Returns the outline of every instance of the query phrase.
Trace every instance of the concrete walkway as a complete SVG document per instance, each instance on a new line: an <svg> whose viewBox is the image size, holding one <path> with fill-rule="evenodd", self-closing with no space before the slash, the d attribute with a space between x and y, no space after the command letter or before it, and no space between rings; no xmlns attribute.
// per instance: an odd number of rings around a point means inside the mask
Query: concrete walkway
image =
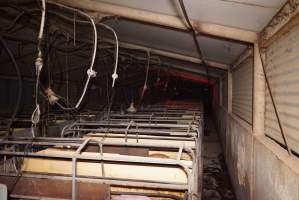
<svg viewBox="0 0 299 200"><path fill-rule="evenodd" d="M221 146L213 121L209 118L206 122L203 145L204 145L204 169L203 192L203 200L236 200L233 191L227 169L226 168L223 155Z"/></svg>

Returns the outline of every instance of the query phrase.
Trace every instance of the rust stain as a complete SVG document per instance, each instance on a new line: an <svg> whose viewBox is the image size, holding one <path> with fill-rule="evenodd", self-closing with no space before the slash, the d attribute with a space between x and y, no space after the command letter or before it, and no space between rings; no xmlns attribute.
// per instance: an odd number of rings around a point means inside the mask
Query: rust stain
<svg viewBox="0 0 299 200"><path fill-rule="evenodd" d="M71 199L71 195L72 185L71 181L64 180L44 179L35 178L15 177L10 177L0 176L0 183L7 185L8 191L11 192L11 196L18 195L18 196L44 198L52 198L67 199ZM89 183L77 182L77 200L105 200L110 199L110 187L109 185L94 183Z"/></svg>

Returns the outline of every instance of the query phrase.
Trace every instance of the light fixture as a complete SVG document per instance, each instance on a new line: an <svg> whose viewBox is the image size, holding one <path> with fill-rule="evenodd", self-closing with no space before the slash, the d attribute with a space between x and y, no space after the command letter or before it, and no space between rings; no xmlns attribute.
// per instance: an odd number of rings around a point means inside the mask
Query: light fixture
<svg viewBox="0 0 299 200"><path fill-rule="evenodd" d="M128 109L127 108L127 112L132 113L136 113L137 111L137 110L134 105L134 101L133 103L132 101Z"/></svg>

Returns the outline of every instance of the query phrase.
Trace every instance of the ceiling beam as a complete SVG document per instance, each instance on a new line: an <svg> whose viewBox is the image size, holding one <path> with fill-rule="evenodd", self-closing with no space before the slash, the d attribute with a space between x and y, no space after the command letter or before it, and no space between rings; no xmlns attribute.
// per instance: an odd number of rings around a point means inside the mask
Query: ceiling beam
<svg viewBox="0 0 299 200"><path fill-rule="evenodd" d="M131 49L136 49L141 50L148 51L153 54L166 57L180 60L194 63L199 64L203 63L202 62L202 60L198 58L181 54L167 51L153 48L146 47L141 45L134 44L126 42L119 42L120 47ZM209 60L205 60L206 64L210 67L211 67L224 70L228 70L229 66L226 64L214 61ZM102 41L115 44L115 41L111 39L103 39Z"/></svg>
<svg viewBox="0 0 299 200"><path fill-rule="evenodd" d="M231 70L233 70L239 66L247 60L247 59L252 58L253 58L253 51L252 47L248 47L250 48L245 49L239 56L236 60L231 66Z"/></svg>
<svg viewBox="0 0 299 200"><path fill-rule="evenodd" d="M267 5L266 3L262 4L264 3L256 3L248 1L247 2L243 0L219 0L221 1L234 4L238 4L248 6L262 8L269 9L273 9L277 10L281 8L277 6L275 6Z"/></svg>
<svg viewBox="0 0 299 200"><path fill-rule="evenodd" d="M70 6L75 7L86 10L96 12L103 14L117 16L137 21L158 25L183 30L187 30L187 26L185 22L178 16L174 16L142 10L121 6L101 2L97 1L87 0L50 0L52 1L64 4ZM200 33L213 36L218 37L235 40L244 42L253 43L257 40L258 34L255 32L238 28L215 24L209 23L205 23L194 20L190 20L195 30Z"/></svg>
<svg viewBox="0 0 299 200"><path fill-rule="evenodd" d="M283 35L289 32L290 30L291 29L299 24L299 6L295 5L299 4L299 0L288 0L280 10L276 14L270 21L266 27L263 30L260 35L261 36L260 41L260 43L261 47L266 48L276 41L279 38Z"/></svg>

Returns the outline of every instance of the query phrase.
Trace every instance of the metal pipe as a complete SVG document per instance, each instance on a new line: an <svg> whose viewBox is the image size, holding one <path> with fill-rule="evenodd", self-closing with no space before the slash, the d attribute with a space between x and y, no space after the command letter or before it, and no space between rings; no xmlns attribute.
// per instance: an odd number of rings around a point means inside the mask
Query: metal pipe
<svg viewBox="0 0 299 200"><path fill-rule="evenodd" d="M180 161L178 161L170 159L163 159L155 158L141 157L123 156L119 157L115 156L110 156L106 155L102 156L100 155L96 157L84 155L77 155L76 158L81 160L98 161L119 162L138 163L145 164L162 165L166 165L179 166L183 168L189 168L192 166L183 163ZM1 151L0 150L0 155L14 156L23 157L34 157L51 158L72 159L74 155L63 155L52 153L45 154L43 153L39 153L25 152L27 153L21 152Z"/></svg>
<svg viewBox="0 0 299 200"><path fill-rule="evenodd" d="M87 122L77 122L73 123L73 125L80 126L104 126L109 127L113 126L122 127L126 127L131 123L122 122L116 123L112 123L108 121L89 121ZM139 122L138 127L143 128L189 128L189 125L183 124L175 124L159 123L155 124L145 123L140 123Z"/></svg>
<svg viewBox="0 0 299 200"><path fill-rule="evenodd" d="M254 71L253 69L254 74L253 79L254 77L253 92L253 134L258 135L264 135L265 131L264 132L265 116L265 89L266 87L265 82L265 78L263 75L263 68L260 53L259 47L257 43L255 43L254 46Z"/></svg>
<svg viewBox="0 0 299 200"><path fill-rule="evenodd" d="M144 136L140 136L136 137L135 133L127 136L128 139L136 139L155 140L161 140L174 141L191 142L195 140L192 137L186 138L184 136L180 137L170 137L148 136L149 137ZM51 146L60 145L67 146L67 145L76 147L81 145L77 143L70 143L52 142L46 142L48 141L42 142L37 142L39 141L36 142L31 142L29 143L33 145L40 145ZM101 137L110 138L123 138L125 137L121 134L111 135L103 133L103 135L99 135L95 134L96 135L89 134L88 137L93 138L103 138ZM0 142L0 144L27 144L30 142L23 141L7 141L3 142ZM122 145L122 143L119 144Z"/></svg>
<svg viewBox="0 0 299 200"><path fill-rule="evenodd" d="M196 118L196 112L189 112L190 119L184 120L190 124L170 124L168 119L163 123L152 124L152 120L153 115L142 115L149 119L142 119L142 117L136 120L150 121L147 123L138 123L138 128L131 128L132 122L123 122L119 123L117 119L113 122L101 121L75 122L63 128L63 134L72 133L82 133L97 130L104 130L110 134L112 128L116 132L113 136L108 134L104 137L119 138L155 139L168 140L179 140L183 142L189 141L190 142L194 141L194 146L190 147L186 145L163 145L119 143L115 142L102 142L93 138L93 136L98 136L90 134L91 138L35 138L33 141L32 138L8 138L0 141L0 144L17 145L22 145L30 143L33 147L34 145L45 146L56 146L60 145L77 148L73 155L62 155L54 153L32 152L25 152L0 151L0 155L22 157L29 157L54 158L71 160L72 172L70 175L53 176L42 174L35 174L34 177L44 177L59 178L71 180L72 184L72 199L76 200L76 185L77 181L104 183L109 185L126 186L150 188L155 188L173 190L188 191L189 196L195 194L198 183L198 172L194 170L200 169L200 159L197 155L201 155L201 151L198 146L201 142L201 137L202 121L201 117ZM100 161L103 170L105 162L120 163L130 163L138 165L170 166L183 169L187 177L187 184L181 184L171 181L167 182L143 180L136 180L113 178L105 178L102 172L102 177L84 177L77 175L77 160L94 161ZM104 155L102 149L106 146L143 147L158 149L177 150L180 158L183 151L191 155L192 164L186 163L178 159L166 159L130 156L118 156ZM94 156L90 155L81 154L82 150L88 145L100 145L101 151ZM166 115L173 116L177 115L178 111L174 111L163 110L158 113L162 118ZM138 131L142 136L132 134ZM193 125L194 120L199 124ZM25 176L30 174L24 173ZM187 132L190 128L190 133Z"/></svg>
<svg viewBox="0 0 299 200"><path fill-rule="evenodd" d="M92 138L87 138L79 147L76 151L72 158L72 200L76 200L76 172L77 174L76 166L77 156L79 156L81 152L86 146L91 139ZM101 156L103 156L102 154Z"/></svg>
<svg viewBox="0 0 299 200"><path fill-rule="evenodd" d="M181 137L168 137L150 136L137 136L133 134L131 134L131 135L124 136L129 139L137 139L154 140L168 140L170 141L175 140L185 142L190 141L194 141L193 137L185 138L186 136L185 135ZM112 135L103 133L104 134L98 135L97 133L95 134L88 134L88 137L97 138L103 138L101 137L108 138L124 138L123 134L116 134Z"/></svg>
<svg viewBox="0 0 299 200"><path fill-rule="evenodd" d="M176 131L168 130L170 131L164 130L158 130L142 129L138 129L139 134L159 135L162 136L192 136L197 132L191 131L188 134L185 130L179 131L181 132ZM78 129L73 128L75 129L68 129L61 133L61 137L64 137L71 133L75 132L73 131L92 132L101 132L108 133L106 132L115 133L123 134L125 130L125 129L106 128L98 129L99 128L91 129L93 128L85 129ZM127 132L129 133L133 133L137 131L136 129L132 129Z"/></svg>
<svg viewBox="0 0 299 200"><path fill-rule="evenodd" d="M9 144L13 145L14 144L18 144L25 145L23 144L42 145L48 146L53 145L59 145L75 147L79 147L81 145L80 141L81 142L85 140L83 138L79 138L82 139L78 141L74 140L71 140L74 138L56 138L57 139L62 139L60 143L59 140L56 140L59 142L52 142L50 141L54 138L45 138L46 141L40 141L40 142L33 140L24 141L21 137L19 141L10 141L4 140L0 141L1 146L2 145ZM126 143L120 142L121 143L113 142L108 142L102 141L101 144L103 144L105 146L115 146L134 147L142 147L153 148L172 149L176 149L180 148L180 145L173 145L167 144L169 145L163 144L164 145L154 144L149 144L133 143L135 144L130 143ZM92 140L91 139L90 144L98 144L98 142L94 140ZM67 139L71 139L68 143ZM63 139L64 139L66 140L64 141ZM186 146L185 149L187 148Z"/></svg>
<svg viewBox="0 0 299 200"><path fill-rule="evenodd" d="M64 140L60 138L39 138L37 139L41 141L31 140L25 141L28 139L21 138L18 140L13 141L9 140L4 140L0 141L0 144L5 145L22 145L29 144L33 146L61 146L76 147L80 147L80 145L86 140L80 139L78 137L77 143L73 140L68 140L71 138L65 138L65 140ZM133 147L142 147L149 148L168 149L166 150L173 149L177 149L181 148L181 145L169 145L162 144L164 145L154 144L145 144L135 143L137 144L126 143L118 142L120 143L114 142L106 142L102 141L100 144L104 146L112 146ZM185 145L184 146L183 150L186 152L191 152L193 158L194 156L193 147L189 147ZM98 144L99 142L92 139L88 141L90 145ZM193 138L193 140L196 143L197 138ZM56 139L60 139L59 142L55 141ZM183 140L183 141L187 141L188 140Z"/></svg>
<svg viewBox="0 0 299 200"><path fill-rule="evenodd" d="M12 155L19 156L17 155L24 156L28 157L27 156L31 157L31 156L35 157L36 156L40 157L63 158L71 158L73 162L72 163L72 195L73 199L75 199L76 193L75 189L76 179L76 159L84 159L82 160L88 159L95 160L99 160L98 158L96 159L93 157L79 155L82 150L88 143L92 139L87 139L79 146L80 147L76 150L75 155L63 155L50 154L46 155L48 154L31 153L26 153L26 155L23 154L25 153L15 152L6 152L5 155ZM178 162L172 162L172 160L168 159L161 159L141 158L134 158L133 160L128 157L126 158L128 159L116 159L116 161L119 162L127 162L140 163L138 162L144 163L144 162L152 164L165 165L163 164L170 165L177 165L182 167L186 173L187 175L187 179L190 180L190 173L188 169L194 167L195 162L192 166L188 166L182 163ZM106 160L105 156L101 156L101 160ZM109 161L111 161L115 160L115 158L111 158L113 159ZM98 144L102 144L101 143L97 141ZM0 154L4 153L2 151Z"/></svg>
<svg viewBox="0 0 299 200"><path fill-rule="evenodd" d="M120 179L116 180L112 179L103 179L96 177L95 178L89 177L77 177L77 181L82 182L94 183L107 184L113 186L129 186L141 188L162 189L174 190L178 190L183 191L188 189L188 188L187 184L170 183L162 182L146 182L138 180ZM72 177L64 175L59 176L57 175L36 174L34 174L24 173L23 172L22 177L35 178L45 178L50 179L67 180L71 181ZM11 176L13 177L18 176L17 174L7 173L0 173L0 176Z"/></svg>

